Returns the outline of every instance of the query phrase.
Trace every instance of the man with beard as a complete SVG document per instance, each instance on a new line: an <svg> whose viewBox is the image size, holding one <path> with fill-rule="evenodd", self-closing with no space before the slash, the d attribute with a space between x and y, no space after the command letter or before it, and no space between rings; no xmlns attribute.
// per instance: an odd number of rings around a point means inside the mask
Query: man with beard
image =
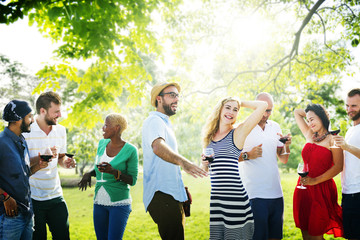
<svg viewBox="0 0 360 240"><path fill-rule="evenodd" d="M63 196L58 173L58 165L67 168L75 167L75 162L73 158L69 158L65 156L66 150L66 129L61 125L56 123L61 116L61 100L59 94L52 92L45 92L40 95L36 102L36 107L37 115L34 124L32 124L30 133L24 135L29 147L31 166L36 166L40 160L40 154L52 154L53 156L47 168L34 174L30 179L31 193L31 197L33 202L35 218L35 229L33 239L39 239L43 240L47 239L47 233L46 224L48 224L53 239L60 239L64 240L69 239L69 233L68 210Z"/></svg>
<svg viewBox="0 0 360 240"><path fill-rule="evenodd" d="M167 83L162 82L157 84L152 88L151 95L151 103L157 110L152 112L144 122L142 130L142 144L144 160L143 167L143 199L146 211L149 211L151 217L158 226L159 233L162 239L176 240L180 240L184 239L184 229L185 217L182 203L188 199L182 179L180 168L194 177L201 177L206 176L206 172L201 169L178 153L176 138L170 122L169 117L176 114L179 98L180 86L176 83Z"/></svg>
<svg viewBox="0 0 360 240"><path fill-rule="evenodd" d="M30 106L27 102L19 100L13 100L5 106L3 113L3 119L9 123L7 127L0 134L0 224L0 235L1 239L15 240L16 239L31 239L33 232L33 210L30 197L30 190L29 179L30 175L42 168L46 167L48 163L41 161L39 165L30 168L30 161L28 147L22 133L26 132L30 132L30 126L34 121Z"/></svg>
<svg viewBox="0 0 360 240"><path fill-rule="evenodd" d="M360 87L352 90L347 94L346 105L346 110L349 117L353 122L353 126L349 128L346 134L345 139L341 136L336 136L334 137L336 144L344 150L345 158L343 170L341 174L342 190L342 199L343 219L344 235L346 239L360 239L360 165Z"/></svg>
<svg viewBox="0 0 360 240"><path fill-rule="evenodd" d="M268 102L268 107L258 125L250 132L245 141L243 151L240 157L239 162L240 175L246 190L249 196L251 207L253 212L255 228L253 238L255 240L262 239L282 239L283 235L283 221L284 203L277 160L285 164L288 162L289 154L282 154L284 150L283 144L279 140L281 133L281 129L278 123L269 119L273 109L273 97L269 94L264 92L257 95L256 100ZM289 146L291 142L291 136L287 135L288 140L285 144L288 153L290 153Z"/></svg>

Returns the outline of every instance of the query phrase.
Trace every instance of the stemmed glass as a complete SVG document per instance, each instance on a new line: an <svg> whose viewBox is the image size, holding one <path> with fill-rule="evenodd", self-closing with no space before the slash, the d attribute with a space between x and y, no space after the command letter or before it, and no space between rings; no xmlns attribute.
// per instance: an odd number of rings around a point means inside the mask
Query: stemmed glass
<svg viewBox="0 0 360 240"><path fill-rule="evenodd" d="M40 156L40 158L44 161L49 162L50 160L53 156L53 154L50 148L51 147L47 147L44 151Z"/></svg>
<svg viewBox="0 0 360 240"><path fill-rule="evenodd" d="M284 130L283 133L284 131L283 137L280 137L279 140L281 142L284 144L283 149L284 147L284 152L280 155L286 155L291 154L286 151L286 147L285 143L288 141L288 137L287 136L290 132L290 130L288 129L284 129Z"/></svg>
<svg viewBox="0 0 360 240"><path fill-rule="evenodd" d="M338 134L339 134L340 130L340 128L339 128L336 130L329 130L329 133L334 136ZM340 147L336 146L335 141L333 141L333 145L329 147L332 148L338 148ZM330 125L329 124L329 129L330 129Z"/></svg>
<svg viewBox="0 0 360 240"><path fill-rule="evenodd" d="M298 174L302 177L306 177L308 174L309 173L308 164L306 164L302 162L301 161L298 165L297 170ZM301 182L301 185L297 186L297 188L302 189L307 189Z"/></svg>
<svg viewBox="0 0 360 240"><path fill-rule="evenodd" d="M210 163L213 162L215 154L214 155L214 151L213 148L205 148L203 151L204 157L205 155L205 160L203 161L208 161L209 163L208 167L209 167L210 172L211 172Z"/></svg>
<svg viewBox="0 0 360 240"><path fill-rule="evenodd" d="M75 154L71 153L65 153L65 155L69 158L73 158ZM71 168L73 168L73 166L68 167ZM75 163L75 160L74 161Z"/></svg>
<svg viewBox="0 0 360 240"><path fill-rule="evenodd" d="M96 160L95 158L96 165L98 168L102 166L102 164L100 164L100 156L99 158L96 154ZM96 181L98 182L105 182L107 181L103 179L103 172L101 172L101 179L99 180Z"/></svg>
<svg viewBox="0 0 360 240"><path fill-rule="evenodd" d="M64 154L69 158L73 158L75 154L67 153Z"/></svg>

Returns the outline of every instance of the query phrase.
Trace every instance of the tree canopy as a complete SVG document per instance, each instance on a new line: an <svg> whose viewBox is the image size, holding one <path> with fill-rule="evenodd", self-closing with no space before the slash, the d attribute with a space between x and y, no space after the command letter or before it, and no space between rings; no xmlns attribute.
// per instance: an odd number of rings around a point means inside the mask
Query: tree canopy
<svg viewBox="0 0 360 240"><path fill-rule="evenodd" d="M75 0L61 1L39 0L14 0L0 3L0 23L10 24L27 15L31 24L36 24L42 34L61 44L54 54L59 60L58 64L47 65L36 75L42 80L33 92L38 93L46 89L53 89L62 93L71 110L63 124L73 130L98 128L105 114L111 111L123 112L130 118L134 128L127 134L132 140L140 142L139 131L142 121L151 109L148 94L152 85L161 79L181 81L182 87L182 98L181 115L175 117L174 122L180 127L177 134L181 136L180 147L189 158L200 148L200 132L206 116L219 98L226 95L236 95L244 99L252 99L258 92L265 91L273 94L276 102L274 118L297 135L298 129L291 124L293 108L303 107L310 101L324 104L330 111L334 119L344 117L343 103L339 94L342 79L353 74L350 67L355 62L350 50L359 45L360 33L359 20L360 0L336 0L332 1L292 0L269 1L259 0L217 0L211 1L191 0L114 0L110 1L94 0ZM72 59L89 60L93 63L86 69L79 70L70 63ZM246 117L248 113L240 115L240 120ZM191 132L185 132L191 127Z"/></svg>

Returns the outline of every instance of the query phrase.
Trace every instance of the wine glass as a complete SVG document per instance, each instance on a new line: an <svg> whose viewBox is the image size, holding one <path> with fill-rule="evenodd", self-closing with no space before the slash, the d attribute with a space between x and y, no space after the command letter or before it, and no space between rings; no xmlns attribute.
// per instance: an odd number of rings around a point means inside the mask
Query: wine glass
<svg viewBox="0 0 360 240"><path fill-rule="evenodd" d="M69 158L73 158L75 154L71 153L65 153L65 155ZM68 164L69 168L74 168L72 167L76 166L76 162L74 158L73 160L75 165L69 165Z"/></svg>
<svg viewBox="0 0 360 240"><path fill-rule="evenodd" d="M75 154L67 153L64 154L69 158L73 158Z"/></svg>
<svg viewBox="0 0 360 240"><path fill-rule="evenodd" d="M335 129L337 128L337 130L333 130L329 130L329 133L334 136L339 134L340 130L341 129L337 127ZM336 146L335 141L333 141L333 145L329 147L332 148L338 148L340 147Z"/></svg>
<svg viewBox="0 0 360 240"><path fill-rule="evenodd" d="M284 150L282 154L280 155L287 155L291 154L286 151L286 147L285 143L288 141L288 137L287 136L290 132L290 130L288 129L284 129L283 132L284 133L282 138L281 136L279 139L280 143L281 142L285 145L283 146Z"/></svg>
<svg viewBox="0 0 360 240"><path fill-rule="evenodd" d="M205 148L203 152L206 161L209 161L210 164L214 159L214 154L215 156L213 148Z"/></svg>
<svg viewBox="0 0 360 240"><path fill-rule="evenodd" d="M102 166L100 163L100 159L101 161L100 156L99 158L97 154L96 157L95 161L96 165L98 168ZM105 182L107 181L103 179L103 172L101 172L101 179L97 180L97 182Z"/></svg>
<svg viewBox="0 0 360 240"><path fill-rule="evenodd" d="M302 177L306 177L308 174L309 173L308 164L301 162L298 165L297 170L298 174ZM302 189L307 189L301 182L301 185L297 186L297 188Z"/></svg>
<svg viewBox="0 0 360 240"><path fill-rule="evenodd" d="M44 161L49 162L50 160L53 156L53 154L50 147L47 147L44 151L40 156L40 158Z"/></svg>
<svg viewBox="0 0 360 240"><path fill-rule="evenodd" d="M214 155L214 151L213 148L205 148L203 151L204 157L205 155L205 160L203 161L207 161L209 162L208 167L210 172L211 172L210 163L213 162L215 154Z"/></svg>

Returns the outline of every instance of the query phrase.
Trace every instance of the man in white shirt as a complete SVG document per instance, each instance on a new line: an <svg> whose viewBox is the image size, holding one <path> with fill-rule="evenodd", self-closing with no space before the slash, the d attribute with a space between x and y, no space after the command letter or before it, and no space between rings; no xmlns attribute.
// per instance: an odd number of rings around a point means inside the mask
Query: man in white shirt
<svg viewBox="0 0 360 240"><path fill-rule="evenodd" d="M250 203L253 211L255 227L253 239L282 239L283 219L284 204L279 172L277 162L277 157L282 163L286 164L290 154L282 154L284 151L284 145L279 141L281 134L281 129L278 123L268 119L272 113L273 105L273 99L271 95L267 93L261 93L257 95L256 100L264 101L268 103L268 108L265 112L263 117L258 124L250 133L246 139L244 144L244 148L239 160L240 175L250 199ZM291 142L291 136L287 134L288 139L285 145L287 153L290 153L289 146Z"/></svg>
<svg viewBox="0 0 360 240"><path fill-rule="evenodd" d="M344 235L346 239L360 239L360 165L360 88L355 88L348 93L346 101L346 110L349 117L353 122L353 126L349 128L346 134L345 139L341 136L335 136L336 145L340 146L344 150L345 158L343 170L341 174L342 190L342 199L343 217Z"/></svg>
<svg viewBox="0 0 360 240"><path fill-rule="evenodd" d="M46 225L47 223L52 234L53 239L70 239L69 234L68 211L63 195L57 168L58 164L65 168L70 168L75 166L75 162L73 158L69 158L65 156L66 150L66 129L61 125L57 124L58 117L61 117L61 100L59 94L52 92L45 92L40 95L36 102L36 107L37 115L35 120L31 127L31 132L24 135L29 148L31 166L39 164L40 154L53 155L47 167L30 176L31 197L33 204L35 219L35 230L33 235L33 239L39 239L43 240L47 239L47 232Z"/></svg>

